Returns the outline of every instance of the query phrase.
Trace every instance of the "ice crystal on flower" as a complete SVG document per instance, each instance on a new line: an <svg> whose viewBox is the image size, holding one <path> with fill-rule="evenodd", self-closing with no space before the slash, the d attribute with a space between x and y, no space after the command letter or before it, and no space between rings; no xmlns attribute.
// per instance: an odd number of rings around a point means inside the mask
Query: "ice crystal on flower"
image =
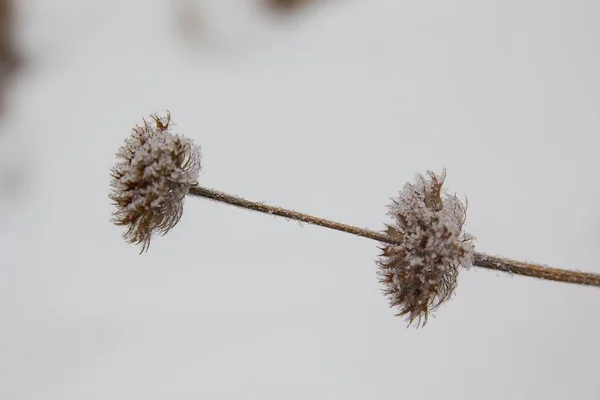
<svg viewBox="0 0 600 400"><path fill-rule="evenodd" d="M112 220L116 225L128 227L122 237L128 242L142 245L141 252L147 250L154 233L166 234L178 223L182 215L184 199L190 187L197 184L200 167L200 148L189 139L171 132L171 118L169 112L164 118L153 114L150 121L144 120L142 125L138 125L133 128L130 136L116 154L118 160L112 170L111 192L110 197L116 208Z"/></svg>
<svg viewBox="0 0 600 400"><path fill-rule="evenodd" d="M414 322L419 326L426 323L429 314L452 296L457 283L458 269L470 265L473 251L473 237L463 231L463 226L466 220L466 206L454 195L450 195L442 190L445 174L445 170L440 176L430 171L427 177L418 174L414 183L407 183L397 198L393 199L388 212L395 222L387 226L386 234L399 244L382 243L382 253L378 261L379 269L378 274L385 294L388 298L391 306L399 309L397 316L406 316L410 326Z"/></svg>

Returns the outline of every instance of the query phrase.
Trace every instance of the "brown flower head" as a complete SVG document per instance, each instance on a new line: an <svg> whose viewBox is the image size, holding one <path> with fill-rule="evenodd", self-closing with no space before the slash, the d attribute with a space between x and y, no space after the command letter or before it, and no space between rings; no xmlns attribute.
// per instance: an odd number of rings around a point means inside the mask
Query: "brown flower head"
<svg viewBox="0 0 600 400"><path fill-rule="evenodd" d="M407 316L409 325L416 321L417 327L425 324L430 313L451 297L456 286L459 266L470 266L473 249L473 237L462 231L466 218L466 207L456 196L445 193L442 188L445 177L445 170L441 176L429 171L427 178L417 174L416 183L408 183L389 207L388 215L393 216L394 224L388 225L386 233L399 244L382 244L382 253L378 261L379 269L378 273L385 294L388 298L392 307L399 307L398 316Z"/></svg>
<svg viewBox="0 0 600 400"><path fill-rule="evenodd" d="M152 235L156 232L164 235L176 225L182 216L184 199L190 187L197 184L200 167L200 148L184 137L171 133L171 118L168 112L165 117L151 115L151 121L144 120L143 126L134 126L131 135L117 153L117 162L112 171L111 191L110 198L116 207L112 220L116 225L128 227L123 236L129 243L142 244L141 253L148 249Z"/></svg>

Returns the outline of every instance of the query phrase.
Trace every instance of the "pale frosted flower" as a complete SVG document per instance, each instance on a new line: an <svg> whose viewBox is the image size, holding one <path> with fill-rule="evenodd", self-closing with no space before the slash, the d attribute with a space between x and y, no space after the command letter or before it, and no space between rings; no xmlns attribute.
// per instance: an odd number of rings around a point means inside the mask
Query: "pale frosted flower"
<svg viewBox="0 0 600 400"><path fill-rule="evenodd" d="M388 225L386 234L400 244L383 244L383 253L378 261L380 281L392 307L399 308L398 316L406 316L410 324L416 321L418 326L426 323L429 313L451 297L456 286L459 266L470 266L473 250L472 237L462 231L466 218L466 206L455 196L442 191L445 172L441 176L429 171L427 177L417 175L415 183L407 183L398 196L389 207L388 215L393 216L394 224Z"/></svg>
<svg viewBox="0 0 600 400"><path fill-rule="evenodd" d="M144 120L143 125L134 127L130 136L117 153L117 162L112 171L111 192L110 197L116 207L112 221L117 225L128 227L123 236L128 242L142 245L142 252L148 249L152 235L156 233L165 234L177 224L182 216L184 199L190 187L197 185L200 168L200 148L187 138L172 133L170 125L171 120L169 112L165 117L151 115L151 121Z"/></svg>
<svg viewBox="0 0 600 400"><path fill-rule="evenodd" d="M143 125L134 127L131 135L117 154L118 161L112 171L112 192L110 196L116 207L113 220L117 225L126 226L125 239L132 243L142 244L142 251L147 250L153 233L166 233L176 225L182 216L184 198L188 195L253 211L339 231L379 241L383 252L377 262L379 279L392 306L398 309L397 315L407 317L410 326L414 321L419 326L426 323L430 313L451 297L456 287L459 268L471 266L541 279L600 287L600 274L561 269L474 252L473 237L462 231L466 216L466 206L458 198L443 191L445 171L440 175L430 172L425 176L417 175L415 183L408 183L389 207L388 214L393 217L393 223L388 226L386 232L378 232L241 197L199 185L200 149L189 140L170 132L170 114L163 118L153 115L150 122L144 121Z"/></svg>

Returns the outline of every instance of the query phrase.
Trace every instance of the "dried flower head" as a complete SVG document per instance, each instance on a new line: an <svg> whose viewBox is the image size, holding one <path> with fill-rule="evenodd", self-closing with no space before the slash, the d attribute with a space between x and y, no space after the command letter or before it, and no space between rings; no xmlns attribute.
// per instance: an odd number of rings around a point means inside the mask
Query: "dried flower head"
<svg viewBox="0 0 600 400"><path fill-rule="evenodd" d="M151 121L144 120L143 125L134 127L130 136L117 153L117 162L112 171L111 192L110 197L117 209L113 214L113 221L116 225L128 227L123 236L129 243L142 244L142 252L148 249L152 235L156 232L164 235L178 223L182 215L184 199L190 187L197 184L200 167L200 148L184 137L171 133L171 118L168 112L165 117L151 115Z"/></svg>
<svg viewBox="0 0 600 400"><path fill-rule="evenodd" d="M392 307L399 307L398 316L406 316L410 326L415 320L418 326L424 325L430 313L451 297L456 286L459 266L470 266L473 250L473 237L462 231L466 218L466 206L454 195L449 195L441 189L446 175L444 170L441 176L429 171L427 177L417 175L415 183L407 183L398 196L389 207L388 215L393 216L394 224L387 226L386 234L400 244L383 244L382 253L378 261L380 282L384 285L383 291L388 298Z"/></svg>

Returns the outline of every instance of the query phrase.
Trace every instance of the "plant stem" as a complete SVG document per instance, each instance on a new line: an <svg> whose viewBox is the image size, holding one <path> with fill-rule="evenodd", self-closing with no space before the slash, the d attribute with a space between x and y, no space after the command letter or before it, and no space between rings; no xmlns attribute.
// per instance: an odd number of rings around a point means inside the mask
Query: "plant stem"
<svg viewBox="0 0 600 400"><path fill-rule="evenodd" d="M200 197L246 209L282 217L347 233L394 245L402 244L383 233L357 227L317 217L296 211L252 201L233 195L200 186L192 186L187 193L192 196ZM477 267L548 280L584 285L600 287L600 274L588 273L560 269L493 256L475 252L473 258L473 265Z"/></svg>
<svg viewBox="0 0 600 400"><path fill-rule="evenodd" d="M377 232L317 217L291 210L258 202L250 201L243 198L215 190L206 188L199 186L194 186L189 189L188 195L197 196L243 208L268 214L282 217L313 225L316 225L331 229L364 237L379 241L388 242L391 240L386 234Z"/></svg>
<svg viewBox="0 0 600 400"><path fill-rule="evenodd" d="M523 262L496 256L492 256L485 254L476 252L473 256L473 266L522 275L541 279L582 285L595 286L600 287L600 274L580 272L581 271L566 270L535 264Z"/></svg>

